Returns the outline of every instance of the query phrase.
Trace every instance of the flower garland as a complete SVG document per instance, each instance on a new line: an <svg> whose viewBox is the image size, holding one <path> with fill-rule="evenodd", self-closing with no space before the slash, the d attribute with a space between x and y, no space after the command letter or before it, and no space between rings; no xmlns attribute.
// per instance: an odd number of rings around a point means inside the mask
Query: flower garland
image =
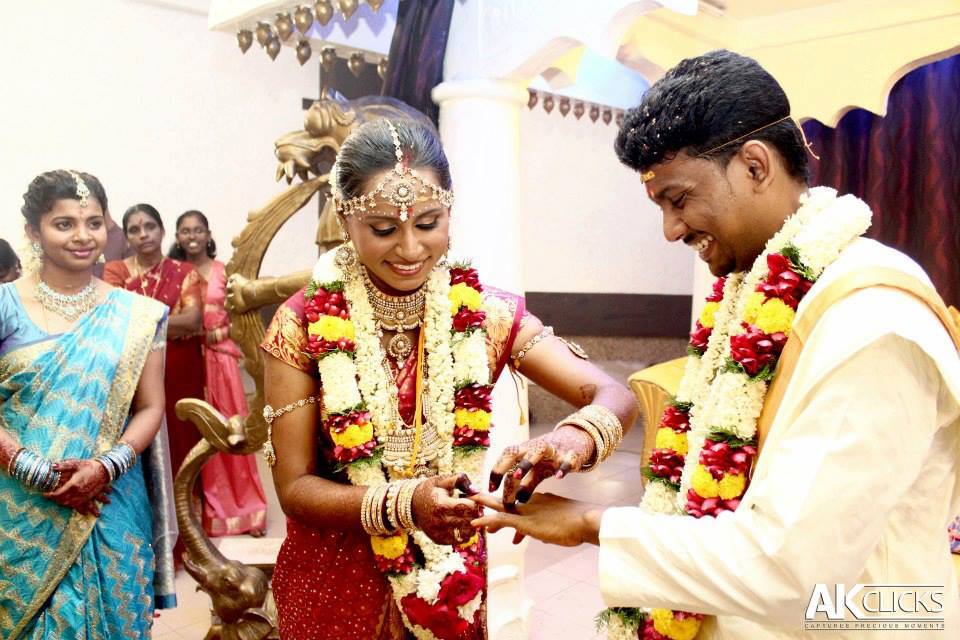
<svg viewBox="0 0 960 640"><path fill-rule="evenodd" d="M382 464L381 449L402 424L397 405L397 385L388 377L373 311L360 276L354 248L348 244L319 258L305 294L308 329L307 352L316 360L323 390L322 430L332 444L332 459L345 468L351 484L371 487L404 477L403 470ZM437 265L426 282L426 309L423 328L428 373L424 418L436 429L441 445L435 464L439 473L466 472L474 483L480 480L491 424L491 382L487 356L483 289L475 270L465 263L449 267ZM485 585L485 544L480 534L457 546L436 545L424 533L400 531L390 536L370 536L376 567L387 575L407 628L423 640L455 638L475 624Z"/></svg>
<svg viewBox="0 0 960 640"><path fill-rule="evenodd" d="M650 461L643 471L649 482L640 506L651 513L686 514L699 518L736 510L747 488L751 466L757 454L756 439L757 422L800 302L824 271L847 246L870 227L871 213L866 204L852 196L837 197L833 188L813 188L801 198L801 206L768 243L745 277L738 273L717 280L691 336L685 372L674 399L662 415ZM621 617L616 627L608 624L608 638L642 638L646 640L694 640L701 626L703 615L660 609L640 614L642 621L638 626L627 624L636 621L638 609L605 610L603 618Z"/></svg>

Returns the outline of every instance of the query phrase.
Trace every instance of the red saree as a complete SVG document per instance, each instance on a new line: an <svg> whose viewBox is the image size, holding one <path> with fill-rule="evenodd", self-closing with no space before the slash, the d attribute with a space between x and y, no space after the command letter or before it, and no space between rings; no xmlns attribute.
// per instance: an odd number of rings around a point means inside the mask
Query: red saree
<svg viewBox="0 0 960 640"><path fill-rule="evenodd" d="M205 380L201 338L197 336L168 339L166 350L166 369L164 380L166 399L165 413L170 442L172 470L175 476L187 454L200 439L200 434L194 424L179 419L175 412L176 402L183 398L205 398L204 388ZM123 260L111 261L105 264L103 279L110 284L153 298L167 305L173 316L189 306L201 306L203 280L191 265L164 257L156 266L143 273L132 274Z"/></svg>
<svg viewBox="0 0 960 640"><path fill-rule="evenodd" d="M204 492L203 527L210 536L234 535L254 531L264 531L266 526L266 501L254 455L241 456L217 453L201 468ZM248 412L238 361L241 356L240 350L229 336L230 319L224 307L226 295L226 277L224 264L214 260L204 296L203 319L207 399L213 407L228 417L237 415L246 416Z"/></svg>
<svg viewBox="0 0 960 640"><path fill-rule="evenodd" d="M279 552L272 583L277 608L280 637L285 640L405 640L414 637L405 629L386 577L375 567L369 536L360 530L317 529L288 518L287 536ZM304 314L304 293L302 289L279 308L261 346L266 352L291 366L317 376L316 364L304 354L307 335ZM503 316L488 315L485 325L488 337L488 356L494 381L506 363L524 311L523 298L486 287L484 296L495 295L507 303ZM414 410L416 350L397 376L399 408L405 419L412 419ZM318 465L329 464L332 443L324 437L318 444ZM484 640L485 625L459 640ZM339 482L348 482L343 474L337 475L324 471L324 476Z"/></svg>

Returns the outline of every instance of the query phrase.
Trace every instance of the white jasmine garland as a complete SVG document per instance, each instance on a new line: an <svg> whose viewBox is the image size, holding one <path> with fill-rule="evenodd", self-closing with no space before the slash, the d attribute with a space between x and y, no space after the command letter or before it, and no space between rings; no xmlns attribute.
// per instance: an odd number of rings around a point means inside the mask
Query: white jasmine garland
<svg viewBox="0 0 960 640"><path fill-rule="evenodd" d="M482 384L489 384L489 367L486 355L486 348L485 337L480 331L475 331L468 334L459 334L454 337L453 345L454 363L454 376L457 381L472 381Z"/></svg>
<svg viewBox="0 0 960 640"><path fill-rule="evenodd" d="M481 328L460 341L464 344L456 351L452 343L464 334L453 331L448 268L439 264L431 273L426 284L424 328L425 366L425 419L435 426L443 445L436 461L439 473L466 472L477 483L484 467L485 448L474 448L468 451L453 447L455 386L458 382L489 384L490 374L486 349L486 333ZM348 410L363 402L370 414L376 440L382 447L396 421L396 387L383 366L384 354L377 330L376 321L363 284L357 274L345 274L336 261L336 250L322 255L312 271L312 287L341 287L350 311L350 320L353 325L355 349L354 358L342 353L331 354L319 359L318 364L323 390L323 406L326 415ZM419 639L432 640L435 636L428 630L412 624L403 612L401 600L413 592L431 604L436 602L443 580L449 575L466 570L463 557L452 546L436 544L420 531L413 531L410 536L423 555L426 564L407 573L389 576L393 595L407 628ZM346 465L348 478L355 486L375 486L397 478L395 469L384 469L378 459L362 459ZM459 609L466 620L471 620L483 598L482 591L476 598Z"/></svg>
<svg viewBox="0 0 960 640"><path fill-rule="evenodd" d="M768 382L751 378L743 373L722 371L730 352L730 337L743 333L742 321L748 301L769 271L767 256L781 252L789 245L795 249L808 276L816 280L850 243L865 232L870 224L871 213L866 204L851 196L837 198L835 190L815 187L801 197L799 208L769 241L746 275L732 274L727 277L722 301L714 316L714 326L703 358L689 357L676 400L691 403L690 420L691 429L687 434L688 447L678 492L661 482L648 482L640 507L655 513L686 513L687 496L705 439L714 431L749 441L754 439L768 388ZM628 637L636 638L636 631L622 630L622 620L611 614L607 639Z"/></svg>
<svg viewBox="0 0 960 640"><path fill-rule="evenodd" d="M318 360L318 368L324 392L324 406L327 413L335 414L351 409L362 402L361 394L355 382L357 374L357 369L352 358L347 353L337 352Z"/></svg>
<svg viewBox="0 0 960 640"><path fill-rule="evenodd" d="M483 593L481 590L471 601L457 608L461 618L465 620L471 621L476 613L481 607L483 600Z"/></svg>

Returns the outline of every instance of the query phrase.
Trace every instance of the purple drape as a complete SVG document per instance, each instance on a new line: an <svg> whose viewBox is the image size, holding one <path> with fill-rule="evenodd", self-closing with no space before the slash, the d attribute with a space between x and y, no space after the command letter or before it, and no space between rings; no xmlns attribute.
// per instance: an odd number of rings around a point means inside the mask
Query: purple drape
<svg viewBox="0 0 960 640"><path fill-rule="evenodd" d="M813 149L822 159L811 161L811 184L832 186L842 193L851 193L865 200L874 211L874 220L868 236L905 252L925 268L948 304L960 306L960 153L960 56L954 56L916 69L903 77L890 92L887 115L882 118L859 108L846 114L834 130L814 120L802 125Z"/></svg>
<svg viewBox="0 0 960 640"><path fill-rule="evenodd" d="M437 125L438 119L438 108L431 99L431 90L442 81L445 52L455 0L418 0L399 3L396 29L394 33L388 58L389 62L381 94L399 99L425 114Z"/></svg>

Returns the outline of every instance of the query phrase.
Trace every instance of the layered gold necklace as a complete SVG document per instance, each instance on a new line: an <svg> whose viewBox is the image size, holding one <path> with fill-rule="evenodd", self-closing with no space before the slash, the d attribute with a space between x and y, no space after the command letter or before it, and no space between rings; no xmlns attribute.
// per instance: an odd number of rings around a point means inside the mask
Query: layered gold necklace
<svg viewBox="0 0 960 640"><path fill-rule="evenodd" d="M361 272L368 299L371 304L379 335L383 336L383 331L393 331L397 333L388 341L387 352L397 362L403 362L410 354L413 348L413 340L403 332L414 330L422 324L425 312L426 287L422 287L415 292L405 296L391 296L382 292L372 281L366 268L362 267L358 270Z"/></svg>

